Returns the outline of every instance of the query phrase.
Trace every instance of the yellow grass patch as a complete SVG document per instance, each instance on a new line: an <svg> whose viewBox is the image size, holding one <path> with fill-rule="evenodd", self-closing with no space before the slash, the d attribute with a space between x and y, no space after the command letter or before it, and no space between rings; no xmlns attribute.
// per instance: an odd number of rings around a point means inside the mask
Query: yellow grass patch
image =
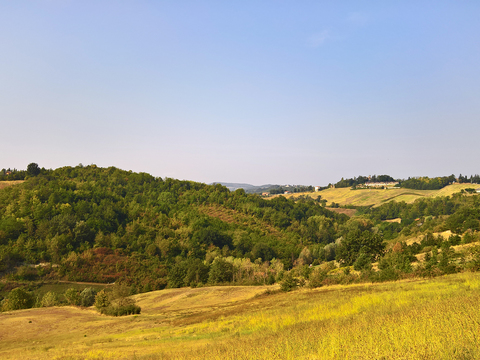
<svg viewBox="0 0 480 360"><path fill-rule="evenodd" d="M319 192L311 193L300 193L285 195L280 195L283 196L295 198L301 195L308 196L316 199L319 195L329 203L335 202L341 205L368 206L379 206L385 203L393 200L398 202L403 201L411 203L420 198L425 197L429 197L450 196L461 191L462 189L479 187L477 184L451 184L439 190L415 190L402 188L386 189L363 189L351 190L351 188L331 188L323 190Z"/></svg>
<svg viewBox="0 0 480 360"><path fill-rule="evenodd" d="M0 190L9 186L20 184L24 182L24 180L15 180L13 181L0 181Z"/></svg>
<svg viewBox="0 0 480 360"><path fill-rule="evenodd" d="M314 290L304 289L290 293L279 293L257 296L268 289L277 287L222 287L191 289L171 289L136 295L138 303L142 308L142 315L113 318L100 315L90 309L83 310L71 307L32 309L0 314L0 358L13 359L238 359L468 359L479 358L480 313L477 308L480 298L480 273L464 273L427 280L412 280L393 283L334 286Z"/></svg>

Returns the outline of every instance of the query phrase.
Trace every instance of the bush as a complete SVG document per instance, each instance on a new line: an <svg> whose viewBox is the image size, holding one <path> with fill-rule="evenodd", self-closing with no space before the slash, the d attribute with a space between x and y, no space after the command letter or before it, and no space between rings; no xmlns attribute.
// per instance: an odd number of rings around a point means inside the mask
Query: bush
<svg viewBox="0 0 480 360"><path fill-rule="evenodd" d="M365 270L371 270L372 268L371 260L371 256L363 252L361 252L359 256L357 258L353 265L354 270L358 271Z"/></svg>
<svg viewBox="0 0 480 360"><path fill-rule="evenodd" d="M112 316L123 316L136 314L140 314L141 310L142 309L138 306L134 304L129 304L131 305L121 306L110 306L99 309L100 313L105 315Z"/></svg>
<svg viewBox="0 0 480 360"><path fill-rule="evenodd" d="M109 298L105 290L100 290L95 297L95 302L94 304L96 308L100 310L100 309L108 307L110 304Z"/></svg>
<svg viewBox="0 0 480 360"><path fill-rule="evenodd" d="M80 294L77 290L73 288L68 288L70 289L67 289L64 295L65 298L68 305L72 305L72 306L76 305L80 305L80 301L81 299Z"/></svg>
<svg viewBox="0 0 480 360"><path fill-rule="evenodd" d="M58 305L58 297L56 293L50 291L50 292L45 293L43 297L42 296L41 305L43 307L50 307Z"/></svg>
<svg viewBox="0 0 480 360"><path fill-rule="evenodd" d="M125 285L115 284L110 290L103 290L98 293L95 298L95 306L99 311L102 314L110 316L121 316L135 314L140 314L141 308L135 304L135 300L129 297L130 292L130 288Z"/></svg>
<svg viewBox="0 0 480 360"><path fill-rule="evenodd" d="M80 305L86 307L92 306L94 304L97 291L95 289L91 288L85 288L80 294Z"/></svg>
<svg viewBox="0 0 480 360"><path fill-rule="evenodd" d="M3 302L2 307L2 311L8 311L13 310L24 309L33 307L35 301L34 296L30 293L21 288L16 288L11 290L7 297Z"/></svg>
<svg viewBox="0 0 480 360"><path fill-rule="evenodd" d="M311 288L315 288L320 287L323 285L323 281L326 279L327 273L319 268L315 268L313 272L310 274L308 286Z"/></svg>
<svg viewBox="0 0 480 360"><path fill-rule="evenodd" d="M297 281L290 272L289 272L285 274L281 283L281 290L285 292L288 292L293 290L298 287L298 285Z"/></svg>

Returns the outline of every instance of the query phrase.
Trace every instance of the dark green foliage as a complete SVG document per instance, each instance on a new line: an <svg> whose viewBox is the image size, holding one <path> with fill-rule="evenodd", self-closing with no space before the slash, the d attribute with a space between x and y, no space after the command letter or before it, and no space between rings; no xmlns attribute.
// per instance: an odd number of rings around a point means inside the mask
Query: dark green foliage
<svg viewBox="0 0 480 360"><path fill-rule="evenodd" d="M120 306L112 306L104 307L99 309L100 313L109 316L123 316L139 314L141 313L141 309L138 305L132 304L128 304L130 305Z"/></svg>
<svg viewBox="0 0 480 360"><path fill-rule="evenodd" d="M354 269L358 271L365 270L372 270L371 257L370 255L363 252L361 252L355 261L353 265Z"/></svg>
<svg viewBox="0 0 480 360"><path fill-rule="evenodd" d="M39 164L34 163L30 163L27 167L27 174L30 176L35 176L39 175L41 170L38 165Z"/></svg>
<svg viewBox="0 0 480 360"><path fill-rule="evenodd" d="M276 254L275 253L273 249L268 245L264 243L261 242L256 244L253 248L251 252L252 254L252 259L261 259L264 261L269 261L274 258Z"/></svg>
<svg viewBox="0 0 480 360"><path fill-rule="evenodd" d="M96 308L100 310L100 309L105 308L111 305L108 294L107 293L105 290L102 290L96 294L94 304Z"/></svg>
<svg viewBox="0 0 480 360"><path fill-rule="evenodd" d="M80 294L80 305L86 307L92 306L93 305L95 301L95 297L97 293L96 289L90 288L85 288Z"/></svg>
<svg viewBox="0 0 480 360"><path fill-rule="evenodd" d="M21 288L15 288L9 292L8 296L3 300L1 310L4 311L8 311L21 309L25 309L33 307L35 300L33 294Z"/></svg>
<svg viewBox="0 0 480 360"><path fill-rule="evenodd" d="M431 178L426 177L420 178L409 178L406 180L401 181L400 186L405 188L421 190L435 190L440 189L456 181L454 174L450 176Z"/></svg>
<svg viewBox="0 0 480 360"><path fill-rule="evenodd" d="M327 278L327 271L325 271L319 268L316 268L310 273L308 285L311 288L315 288L320 287L323 285L323 281Z"/></svg>
<svg viewBox="0 0 480 360"><path fill-rule="evenodd" d="M135 304L135 300L129 296L131 288L123 284L115 284L113 287L107 290L103 290L98 293L95 298L95 306L101 314L112 316L122 316L136 314L140 314L141 308Z"/></svg>
<svg viewBox="0 0 480 360"><path fill-rule="evenodd" d="M206 284L209 278L209 273L210 267L203 262L202 260L198 259L189 259L187 263L187 270L186 275L184 279L184 284L189 286L194 287L200 284Z"/></svg>
<svg viewBox="0 0 480 360"><path fill-rule="evenodd" d="M281 290L285 292L288 292L293 290L298 287L298 282L296 278L294 278L292 273L291 272L287 272L284 276L282 281L281 282Z"/></svg>
<svg viewBox="0 0 480 360"><path fill-rule="evenodd" d="M438 268L445 274L455 273L457 271L457 267L454 262L454 252L452 248L450 246L449 242L444 242L441 247L441 252L439 256Z"/></svg>
<svg viewBox="0 0 480 360"><path fill-rule="evenodd" d="M168 287L171 288L179 288L185 286L185 282L184 281L187 275L187 269L188 271L187 262L186 264L185 260L174 265L170 270L168 276Z"/></svg>
<svg viewBox="0 0 480 360"><path fill-rule="evenodd" d="M215 284L231 282L233 278L233 264L221 258L216 258L213 262L210 268L208 282L211 284Z"/></svg>
<svg viewBox="0 0 480 360"><path fill-rule="evenodd" d="M81 297L79 291L74 288L70 288L65 291L64 296L67 304L70 305L79 306L81 303Z"/></svg>
<svg viewBox="0 0 480 360"><path fill-rule="evenodd" d="M378 176L374 175L370 177L370 179L366 176L360 176L356 178L350 179L343 179L343 178L338 182L335 185L336 188L342 188L355 186L363 184L370 181L371 182L392 182L396 180L391 177L392 176L386 175L380 175Z"/></svg>
<svg viewBox="0 0 480 360"><path fill-rule="evenodd" d="M385 244L382 237L378 234L373 233L370 229L372 223L365 219L359 218L349 220L344 227L344 235L336 251L336 258L344 264L349 266L352 265L361 253L368 257L370 261L374 261L383 254L385 248Z"/></svg>

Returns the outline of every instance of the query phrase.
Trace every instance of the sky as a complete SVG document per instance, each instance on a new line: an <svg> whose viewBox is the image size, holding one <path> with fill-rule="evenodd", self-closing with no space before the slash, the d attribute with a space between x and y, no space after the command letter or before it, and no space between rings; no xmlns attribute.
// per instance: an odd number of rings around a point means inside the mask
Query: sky
<svg viewBox="0 0 480 360"><path fill-rule="evenodd" d="M387 174L397 178L419 176L472 175L480 171L480 1L208 1L148 1L58 0L0 1L0 168L24 169L33 161L46 168L95 164L165 177L205 182L323 185L359 175Z"/></svg>

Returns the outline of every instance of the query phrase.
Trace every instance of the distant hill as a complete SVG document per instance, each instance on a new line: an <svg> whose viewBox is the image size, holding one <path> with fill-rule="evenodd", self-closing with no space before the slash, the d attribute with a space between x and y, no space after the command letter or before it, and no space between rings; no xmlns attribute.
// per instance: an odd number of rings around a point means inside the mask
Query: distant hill
<svg viewBox="0 0 480 360"><path fill-rule="evenodd" d="M281 187L281 185L275 185L269 184L257 186L249 184L239 183L216 182L215 182L210 185L220 184L226 187L231 191L234 191L241 188L245 190L245 192L250 193L260 193L265 192L271 189L275 189Z"/></svg>
<svg viewBox="0 0 480 360"><path fill-rule="evenodd" d="M479 188L479 184L472 184L467 183L463 184L457 184L449 185L439 190L415 190L403 188L383 190L379 189L359 189L353 190L350 188L330 188L308 195L314 198L320 197L328 202L327 204L337 203L341 206L372 206L376 207L391 201L411 203L420 198L432 198L444 196L452 196L453 194L469 188ZM296 198L304 194L300 193L296 194L286 195L287 198Z"/></svg>

